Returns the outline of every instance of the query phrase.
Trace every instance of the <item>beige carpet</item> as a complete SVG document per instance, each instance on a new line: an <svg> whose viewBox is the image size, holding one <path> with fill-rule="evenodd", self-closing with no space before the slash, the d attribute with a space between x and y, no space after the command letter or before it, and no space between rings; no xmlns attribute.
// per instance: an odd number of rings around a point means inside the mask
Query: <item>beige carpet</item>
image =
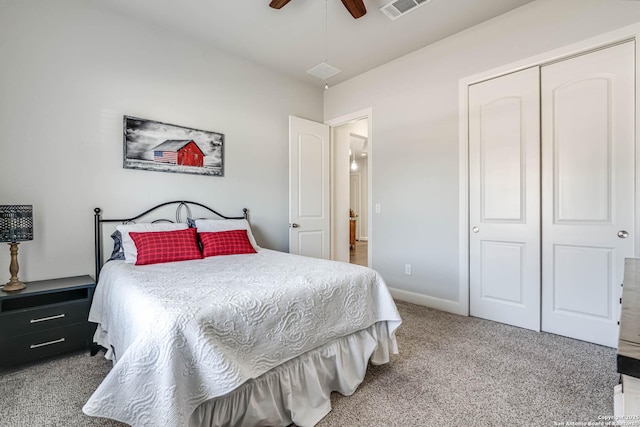
<svg viewBox="0 0 640 427"><path fill-rule="evenodd" d="M475 426L553 426L561 422L598 421L598 415L613 415L613 388L618 379L615 369L615 350L545 333L538 333L483 320L458 316L398 301L398 306L404 322L397 334L400 352L389 365L371 366L365 380L353 396L345 397L334 394L332 412L320 422L319 427L340 426ZM14 369L0 371L0 427L80 426L123 426L112 421L87 417L82 414L81 407L109 370L111 364L101 356L91 357L84 353L77 353Z"/></svg>

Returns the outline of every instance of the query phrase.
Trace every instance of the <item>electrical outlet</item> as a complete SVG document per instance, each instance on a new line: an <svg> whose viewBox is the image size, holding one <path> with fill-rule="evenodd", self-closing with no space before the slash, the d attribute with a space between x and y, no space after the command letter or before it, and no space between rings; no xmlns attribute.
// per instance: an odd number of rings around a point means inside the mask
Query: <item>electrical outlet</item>
<svg viewBox="0 0 640 427"><path fill-rule="evenodd" d="M411 275L412 273L412 269L411 264L405 264L405 275Z"/></svg>
<svg viewBox="0 0 640 427"><path fill-rule="evenodd" d="M375 206L375 213L379 214L380 212L381 214L381 207L380 203L376 203Z"/></svg>

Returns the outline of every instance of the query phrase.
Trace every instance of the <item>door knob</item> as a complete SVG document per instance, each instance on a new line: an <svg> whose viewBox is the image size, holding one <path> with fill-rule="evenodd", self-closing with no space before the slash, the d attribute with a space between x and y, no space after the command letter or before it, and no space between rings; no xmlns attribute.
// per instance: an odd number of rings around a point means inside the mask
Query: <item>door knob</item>
<svg viewBox="0 0 640 427"><path fill-rule="evenodd" d="M630 235L629 234L628 232L624 230L620 230L619 232L618 230L617 236L620 238L626 238Z"/></svg>
<svg viewBox="0 0 640 427"><path fill-rule="evenodd" d="M479 228L476 226L477 227L473 227L472 230L474 233L478 233L479 232Z"/></svg>
<svg viewBox="0 0 640 427"><path fill-rule="evenodd" d="M298 228L299 226L300 225L296 223L292 223L288 225L292 228Z"/></svg>

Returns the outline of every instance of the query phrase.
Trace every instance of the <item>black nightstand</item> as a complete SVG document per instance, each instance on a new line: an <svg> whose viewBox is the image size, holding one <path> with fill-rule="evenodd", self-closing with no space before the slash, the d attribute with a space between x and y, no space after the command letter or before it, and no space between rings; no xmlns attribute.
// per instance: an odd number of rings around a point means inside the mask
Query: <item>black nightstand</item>
<svg viewBox="0 0 640 427"><path fill-rule="evenodd" d="M89 275L56 279L29 282L26 289L16 293L7 293L0 291L0 366L14 365L61 353L90 347L96 326L88 321L88 314L95 288L95 282Z"/></svg>

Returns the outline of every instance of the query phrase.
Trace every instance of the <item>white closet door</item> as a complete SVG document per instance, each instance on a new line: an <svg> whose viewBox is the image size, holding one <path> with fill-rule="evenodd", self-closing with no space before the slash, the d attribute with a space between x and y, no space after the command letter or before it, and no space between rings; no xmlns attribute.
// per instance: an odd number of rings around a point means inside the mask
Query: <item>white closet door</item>
<svg viewBox="0 0 640 427"><path fill-rule="evenodd" d="M469 88L469 111L470 265L470 315L536 330L540 329L540 196L539 69L535 67L474 85Z"/></svg>
<svg viewBox="0 0 640 427"><path fill-rule="evenodd" d="M624 257L634 257L634 155L634 42L629 42L546 66L541 69L542 121L542 296L542 330L613 347L618 341L618 298L623 277Z"/></svg>

